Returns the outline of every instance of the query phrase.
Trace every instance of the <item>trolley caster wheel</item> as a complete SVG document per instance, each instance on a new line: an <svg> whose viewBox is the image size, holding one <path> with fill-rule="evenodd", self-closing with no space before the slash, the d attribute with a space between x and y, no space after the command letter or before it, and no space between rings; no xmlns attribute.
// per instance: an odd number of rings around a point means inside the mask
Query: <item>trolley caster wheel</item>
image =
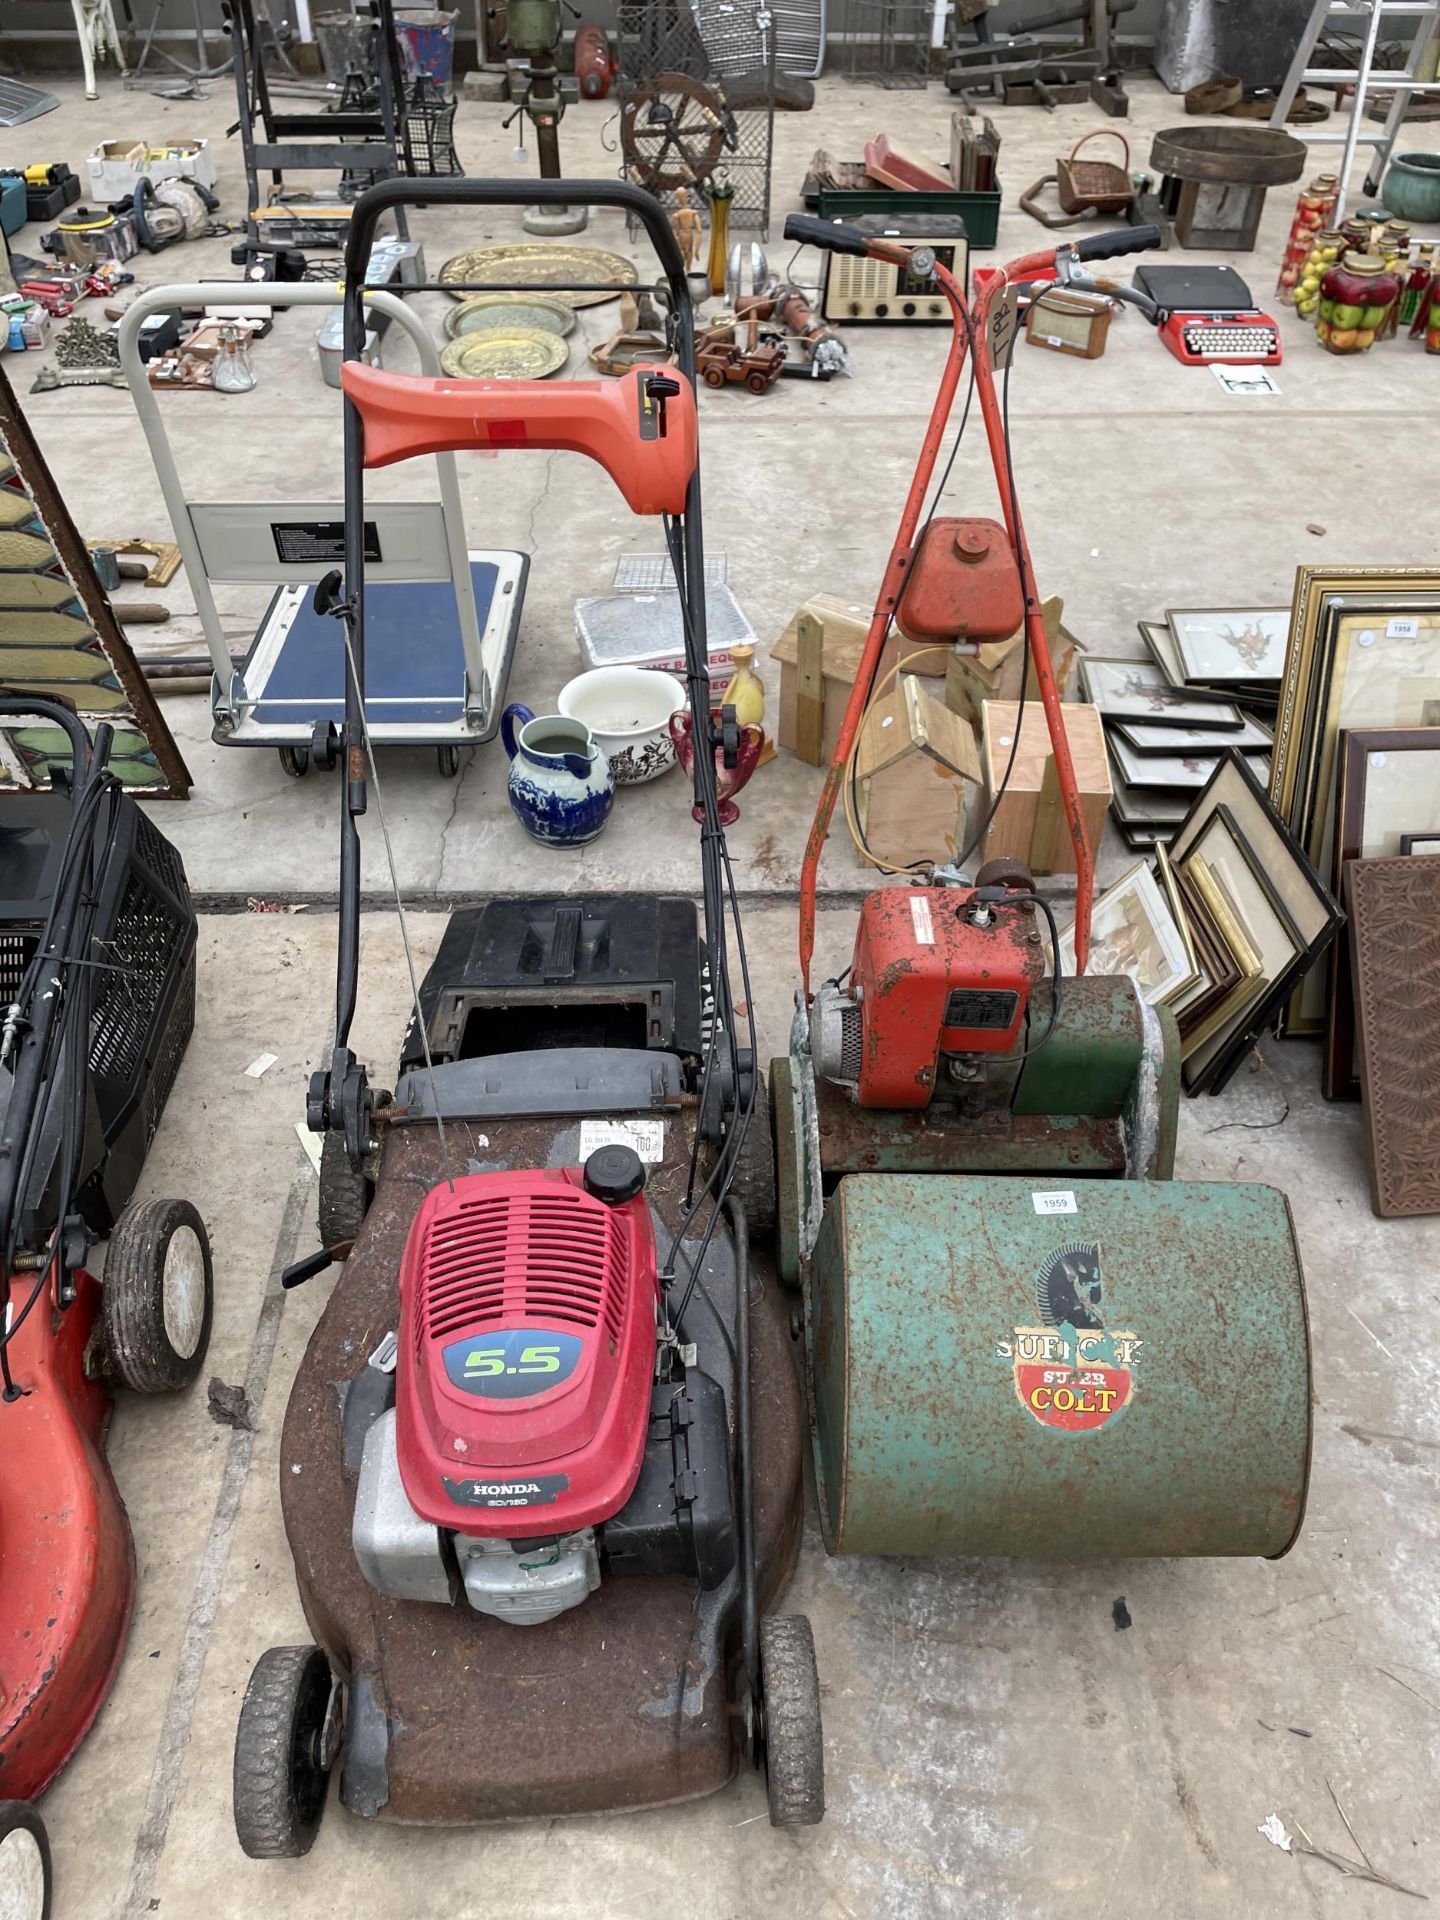
<svg viewBox="0 0 1440 1920"><path fill-rule="evenodd" d="M12 1920L50 1920L53 1889L51 1858L45 1825L35 1808L24 1801L0 1801L0 1913Z"/></svg>
<svg viewBox="0 0 1440 1920"><path fill-rule="evenodd" d="M821 1822L825 1808L823 1746L818 1675L810 1623L804 1615L772 1615L760 1620L760 1664L762 1693L763 1751L770 1824L777 1827L813 1825Z"/></svg>
<svg viewBox="0 0 1440 1920"><path fill-rule="evenodd" d="M460 748L452 746L441 746L436 749L438 770L442 778L455 778L460 768Z"/></svg>
<svg viewBox="0 0 1440 1920"><path fill-rule="evenodd" d="M310 753L307 747L283 747L278 750L280 762L286 774L298 779L305 776L310 766Z"/></svg>
<svg viewBox="0 0 1440 1920"><path fill-rule="evenodd" d="M189 1385L199 1373L205 1357L213 1316L213 1277L210 1245L202 1217L189 1201L160 1199L131 1205L122 1212L108 1241L102 1285L101 1318L104 1347L111 1370L132 1391L147 1393L177 1391Z"/></svg>
<svg viewBox="0 0 1440 1920"><path fill-rule="evenodd" d="M320 1244L327 1249L349 1244L357 1237L374 1193L373 1183L350 1165L343 1132L335 1130L325 1132L322 1143L318 1198L318 1221Z"/></svg>
<svg viewBox="0 0 1440 1920"><path fill-rule="evenodd" d="M244 1853L255 1859L299 1857L311 1848L324 1810L329 1775L339 1748L342 1693L332 1676L326 1653L312 1645L269 1648L254 1667L240 1712L234 1752L232 1802L237 1836Z"/></svg>

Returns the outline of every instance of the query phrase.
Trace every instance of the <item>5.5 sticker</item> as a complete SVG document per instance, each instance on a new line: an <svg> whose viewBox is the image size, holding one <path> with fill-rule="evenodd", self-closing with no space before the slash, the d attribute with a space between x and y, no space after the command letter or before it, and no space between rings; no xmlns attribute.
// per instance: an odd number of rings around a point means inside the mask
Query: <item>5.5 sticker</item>
<svg viewBox="0 0 1440 1920"><path fill-rule="evenodd" d="M578 1337L546 1328L524 1327L496 1329L448 1343L442 1352L449 1381L473 1396L497 1399L514 1399L534 1396L558 1385L573 1373L584 1346Z"/></svg>

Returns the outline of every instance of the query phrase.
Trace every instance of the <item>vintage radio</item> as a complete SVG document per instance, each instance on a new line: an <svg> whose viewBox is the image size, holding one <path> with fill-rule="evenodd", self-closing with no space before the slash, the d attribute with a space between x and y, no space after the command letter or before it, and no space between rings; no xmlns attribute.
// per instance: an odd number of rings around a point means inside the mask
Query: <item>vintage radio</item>
<svg viewBox="0 0 1440 1920"><path fill-rule="evenodd" d="M827 252L822 308L825 319L834 322L949 323L949 303L934 284L917 279L895 263ZM965 222L959 215L864 214L850 223L868 236L892 239L908 246L933 248L938 261L965 289L968 278L968 240Z"/></svg>
<svg viewBox="0 0 1440 1920"><path fill-rule="evenodd" d="M1103 355L1113 311L1111 304L1105 297L1072 290L1056 288L1029 302L1026 309L1025 332L1029 344L1087 359L1094 359Z"/></svg>
<svg viewBox="0 0 1440 1920"><path fill-rule="evenodd" d="M1155 320L1165 346L1183 364L1280 365L1282 352L1278 322L1255 306L1246 282L1232 268L1215 266L1170 266L1143 264L1135 268L1135 284L1162 309Z"/></svg>

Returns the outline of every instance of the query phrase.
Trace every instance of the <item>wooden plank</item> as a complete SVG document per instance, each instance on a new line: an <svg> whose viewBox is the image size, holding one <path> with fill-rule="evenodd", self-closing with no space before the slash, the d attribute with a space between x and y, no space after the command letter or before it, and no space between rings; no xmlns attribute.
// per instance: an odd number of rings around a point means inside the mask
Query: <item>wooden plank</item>
<svg viewBox="0 0 1440 1920"><path fill-rule="evenodd" d="M813 614L802 612L797 619L797 679L796 754L805 763L819 766L823 761L824 709L824 626Z"/></svg>

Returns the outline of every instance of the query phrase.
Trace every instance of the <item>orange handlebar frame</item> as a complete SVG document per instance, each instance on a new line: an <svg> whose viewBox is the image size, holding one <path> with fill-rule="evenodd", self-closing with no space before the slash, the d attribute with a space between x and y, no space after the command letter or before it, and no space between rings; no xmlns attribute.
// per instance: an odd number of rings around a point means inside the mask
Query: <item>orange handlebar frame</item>
<svg viewBox="0 0 1440 1920"><path fill-rule="evenodd" d="M633 512L640 515L682 514L698 458L697 411L693 387L671 366L637 366L618 379L551 383L526 380L493 381L420 377L388 372L349 360L341 368L342 385L363 423L364 466L368 469L443 451L514 448L561 449L586 454L609 472ZM663 378L680 389L658 400L646 392L648 378Z"/></svg>

